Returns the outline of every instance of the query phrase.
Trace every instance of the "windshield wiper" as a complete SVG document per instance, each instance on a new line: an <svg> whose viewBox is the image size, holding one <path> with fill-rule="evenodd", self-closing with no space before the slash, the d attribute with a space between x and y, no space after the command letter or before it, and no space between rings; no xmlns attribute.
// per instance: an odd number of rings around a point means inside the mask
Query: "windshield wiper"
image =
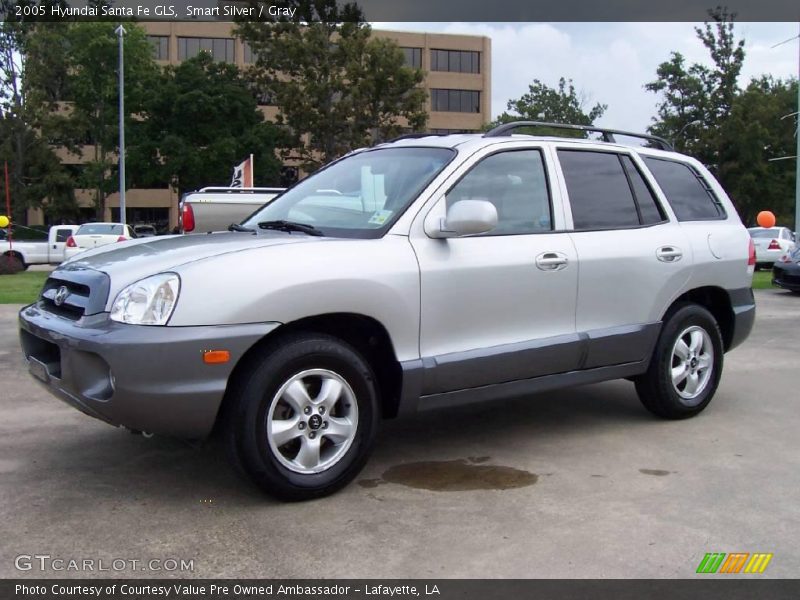
<svg viewBox="0 0 800 600"><path fill-rule="evenodd" d="M311 225L283 220L274 220L272 221L266 221L258 223L259 228L263 229L276 230L288 232L297 231L313 236L323 236L323 232Z"/></svg>
<svg viewBox="0 0 800 600"><path fill-rule="evenodd" d="M253 232L254 230L243 226L239 224L235 223L233 223L228 226L228 231L237 232Z"/></svg>

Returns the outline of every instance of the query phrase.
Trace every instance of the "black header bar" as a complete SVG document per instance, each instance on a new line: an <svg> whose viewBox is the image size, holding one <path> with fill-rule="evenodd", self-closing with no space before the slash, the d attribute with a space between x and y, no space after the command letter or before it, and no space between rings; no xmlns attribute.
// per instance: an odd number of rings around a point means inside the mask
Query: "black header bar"
<svg viewBox="0 0 800 600"><path fill-rule="evenodd" d="M741 22L785 22L800 21L800 0L633 0L357 0L366 20L372 22L551 22L701 22L708 19L708 11L722 4ZM23 18L48 21L126 19L164 21L230 21L240 19L266 22L280 18L290 18L301 11L290 12L300 4L297 0L269 0L253 2L246 0L114 0L107 7L95 8L87 6L86 0L67 0L68 10L61 10L45 0L12 0L11 15L1 15L5 19Z"/></svg>

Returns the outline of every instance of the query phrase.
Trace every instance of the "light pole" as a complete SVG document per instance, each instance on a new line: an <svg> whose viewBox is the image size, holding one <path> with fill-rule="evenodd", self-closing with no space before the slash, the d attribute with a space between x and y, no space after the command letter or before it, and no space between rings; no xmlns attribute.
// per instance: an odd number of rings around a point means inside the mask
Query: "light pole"
<svg viewBox="0 0 800 600"><path fill-rule="evenodd" d="M119 199L120 221L124 226L126 223L126 205L125 192L126 188L125 177L125 148L124 107L124 52L123 37L126 31L121 24L114 32L118 34L119 51L119 71L118 75L119 79Z"/></svg>
<svg viewBox="0 0 800 600"><path fill-rule="evenodd" d="M798 100L797 111L793 114L796 118L795 134L796 144L796 153L795 157L796 163L795 207L795 222L794 227L795 231L800 230L800 32L799 35L774 45L772 49L797 39L798 41ZM781 118L791 117L791 114ZM785 157L786 160L793 157Z"/></svg>
<svg viewBox="0 0 800 600"><path fill-rule="evenodd" d="M678 132L673 139L673 145L681 137L683 133L688 127L693 126L701 125L703 121L699 120L694 120L685 124Z"/></svg>
<svg viewBox="0 0 800 600"><path fill-rule="evenodd" d="M796 146L796 154L795 158L796 164L795 205L795 220L794 231L800 230L800 32L798 35L798 102L796 117L796 126L795 130Z"/></svg>

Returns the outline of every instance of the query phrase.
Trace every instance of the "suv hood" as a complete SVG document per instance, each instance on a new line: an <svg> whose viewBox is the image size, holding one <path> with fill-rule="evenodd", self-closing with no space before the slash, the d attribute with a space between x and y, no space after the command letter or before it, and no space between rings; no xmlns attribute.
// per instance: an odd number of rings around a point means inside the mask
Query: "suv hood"
<svg viewBox="0 0 800 600"><path fill-rule="evenodd" d="M332 239L308 236L302 233L288 233L275 231L262 233L228 232L143 238L116 244L111 244L81 253L57 268L57 270L91 269L107 273L111 278L113 291L145 277L173 269L181 265L233 252L284 244L318 242Z"/></svg>

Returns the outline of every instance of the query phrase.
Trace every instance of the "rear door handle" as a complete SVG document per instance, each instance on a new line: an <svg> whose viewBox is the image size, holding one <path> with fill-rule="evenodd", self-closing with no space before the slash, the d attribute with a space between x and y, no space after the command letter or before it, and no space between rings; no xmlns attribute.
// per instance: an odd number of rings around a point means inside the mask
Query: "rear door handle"
<svg viewBox="0 0 800 600"><path fill-rule="evenodd" d="M680 260L683 255L682 251L678 248L673 246L662 246L656 250L656 255L658 259L663 262L676 262Z"/></svg>
<svg viewBox="0 0 800 600"><path fill-rule="evenodd" d="M545 271L557 271L566 268L568 264L568 259L565 254L557 252L546 252L537 256L535 261L538 269Z"/></svg>

